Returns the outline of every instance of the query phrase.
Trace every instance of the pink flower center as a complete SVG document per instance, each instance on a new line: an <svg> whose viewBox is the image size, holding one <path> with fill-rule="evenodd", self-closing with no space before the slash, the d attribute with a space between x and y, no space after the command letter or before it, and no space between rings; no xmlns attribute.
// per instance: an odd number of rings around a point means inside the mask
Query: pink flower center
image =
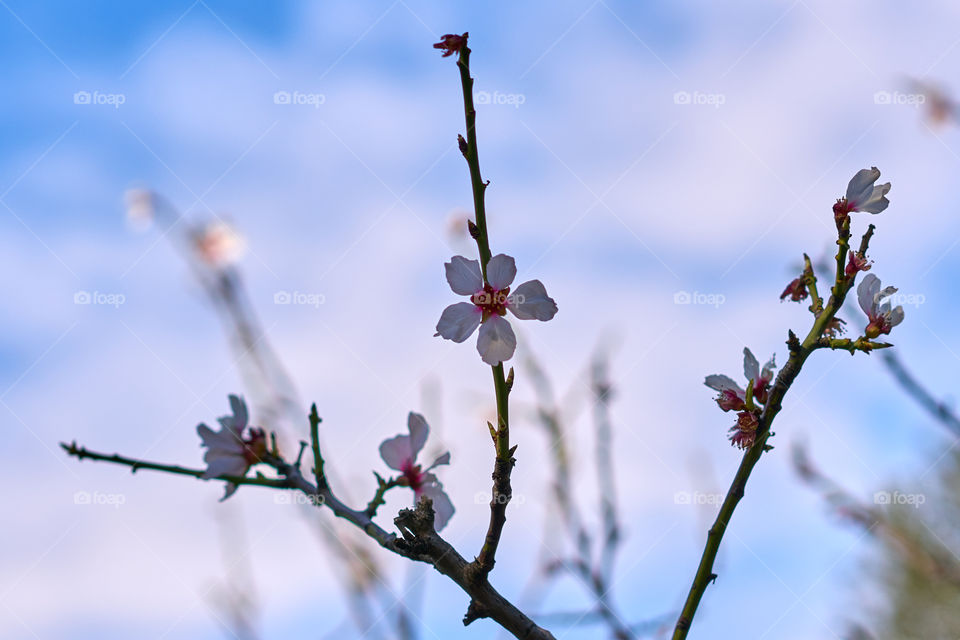
<svg viewBox="0 0 960 640"><path fill-rule="evenodd" d="M855 204L848 202L846 198L839 198L833 207L833 212L837 218L842 218L854 210Z"/></svg>
<svg viewBox="0 0 960 640"><path fill-rule="evenodd" d="M477 306L483 313L483 321L494 315L501 316L506 315L506 309L510 287L498 290L494 289L491 285L485 283L484 288L471 296L471 302Z"/></svg>
<svg viewBox="0 0 960 640"><path fill-rule="evenodd" d="M865 336L870 339L874 339L883 334L888 334L892 331L892 326L884 315L869 315L870 322L865 330Z"/></svg>
<svg viewBox="0 0 960 640"><path fill-rule="evenodd" d="M261 461L267 451L266 440L266 435L264 429L251 429L249 438L243 441L244 447L243 455L246 462L251 466Z"/></svg>
<svg viewBox="0 0 960 640"><path fill-rule="evenodd" d="M405 479L407 484L415 493L419 494L424 480L424 474L420 465L416 465L411 461L404 461L401 471Z"/></svg>

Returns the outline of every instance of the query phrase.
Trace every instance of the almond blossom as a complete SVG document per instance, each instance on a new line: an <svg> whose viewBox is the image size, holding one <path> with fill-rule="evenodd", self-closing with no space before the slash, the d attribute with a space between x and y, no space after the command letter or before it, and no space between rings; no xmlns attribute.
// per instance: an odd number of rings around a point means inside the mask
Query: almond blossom
<svg viewBox="0 0 960 640"><path fill-rule="evenodd" d="M756 440L756 435L759 425L759 418L755 412L745 411L738 412L738 422L729 430L731 443L735 446L741 449L747 449L753 446Z"/></svg>
<svg viewBox="0 0 960 640"><path fill-rule="evenodd" d="M202 440L202 446L208 447L203 460L208 464L202 478L213 479L226 476L237 477L245 476L250 467L259 462L266 452L266 436L264 430L251 428L248 439L243 439L243 431L248 427L248 409L243 399L235 395L229 395L232 414L218 418L221 427L220 431L214 431L202 423L197 427L197 431ZM225 500L236 491L237 485L231 482L227 482L225 494L221 500Z"/></svg>
<svg viewBox="0 0 960 640"><path fill-rule="evenodd" d="M890 296L897 292L897 288L890 286L881 289L881 280L873 274L868 274L858 286L858 300L861 308L868 317L869 321L864 333L867 338L873 339L882 334L889 334L892 328L902 322L904 318L904 311L901 305L891 309Z"/></svg>
<svg viewBox="0 0 960 640"><path fill-rule="evenodd" d="M468 33L463 33L462 35L452 34L447 34L443 35L440 42L433 44L433 48L443 50L442 57L447 57L459 52L467 45Z"/></svg>
<svg viewBox="0 0 960 640"><path fill-rule="evenodd" d="M429 426L422 415L410 411L408 418L408 427L409 435L399 435L382 442L379 449L381 457L389 467L401 472L400 484L411 488L414 492L415 505L423 495L429 497L432 501L435 516L434 525L437 531L442 529L454 513L454 508L450 499L444 491L442 485L431 470L439 466L449 464L450 460L450 453L446 452L434 460L430 466L423 470L417 462L417 456L425 445L429 432Z"/></svg>
<svg viewBox="0 0 960 640"><path fill-rule="evenodd" d="M890 201L885 197L892 185L888 182L879 186L874 184L880 177L880 171L875 167L858 171L850 181L844 198L838 199L833 208L838 224L851 212L868 212L874 214L880 213L888 207Z"/></svg>
<svg viewBox="0 0 960 640"><path fill-rule="evenodd" d="M872 266L872 261L869 261L866 255L856 251L850 251L848 263L845 269L845 276L850 277L854 276L861 271L868 271Z"/></svg>
<svg viewBox="0 0 960 640"><path fill-rule="evenodd" d="M544 286L538 279L521 283L512 294L509 288L516 276L515 258L499 253L487 262L487 278L485 283L478 261L455 255L445 266L447 280L454 293L470 297L470 302L455 303L445 308L436 327L437 335L461 344L480 326L477 348L484 362L494 366L512 357L516 347L516 337L510 324L504 317L508 309L517 319L549 321L557 312L557 304L548 296Z"/></svg>
<svg viewBox="0 0 960 640"><path fill-rule="evenodd" d="M730 377L720 374L713 374L705 377L705 385L719 393L716 401L723 411L740 411L745 407L746 395L745 390ZM773 378L773 372L776 368L775 355L760 370L758 361L748 348L744 348L743 370L748 383L753 382L753 397L760 402L765 402L770 384Z"/></svg>
<svg viewBox="0 0 960 640"><path fill-rule="evenodd" d="M220 268L231 265L239 261L246 249L246 242L242 235L230 224L218 220L205 225L197 234L194 239L197 250L201 259L211 267Z"/></svg>
<svg viewBox="0 0 960 640"><path fill-rule="evenodd" d="M782 301L789 296L791 301L798 302L807 298L809 294L807 288L806 279L804 274L790 282L781 294L780 299Z"/></svg>

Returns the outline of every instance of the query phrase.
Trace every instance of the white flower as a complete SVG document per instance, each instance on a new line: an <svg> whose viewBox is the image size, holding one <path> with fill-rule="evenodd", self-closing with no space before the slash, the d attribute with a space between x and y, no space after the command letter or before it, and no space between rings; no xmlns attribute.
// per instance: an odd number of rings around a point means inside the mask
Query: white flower
<svg viewBox="0 0 960 640"><path fill-rule="evenodd" d="M156 211L156 197L154 193L149 190L140 188L126 190L124 196L128 221L135 230L140 231L146 230L152 223L155 217Z"/></svg>
<svg viewBox="0 0 960 640"><path fill-rule="evenodd" d="M196 246L202 260L212 267L218 268L234 264L240 260L246 249L246 242L244 238L233 226L221 221L215 221L206 225L195 237Z"/></svg>
<svg viewBox="0 0 960 640"><path fill-rule="evenodd" d="M880 213L888 207L890 201L885 197L891 187L890 182L879 185L874 184L880 177L880 171L875 167L858 171L849 182L845 197L837 201L834 207L834 214L841 217L851 212L868 212L874 214Z"/></svg>
<svg viewBox="0 0 960 640"><path fill-rule="evenodd" d="M509 256L499 253L487 262L487 282L483 280L479 262L455 255L445 266L447 282L455 293L470 297L470 302L453 303L444 310L436 327L438 335L458 343L465 341L480 326L477 347L484 362L494 366L512 357L516 347L516 337L509 323L504 317L508 309L516 317L523 320L535 319L545 321L552 319L558 310L554 300L548 296L544 286L538 279L522 283L511 295L510 286L516 276L515 260Z"/></svg>
<svg viewBox="0 0 960 640"><path fill-rule="evenodd" d="M775 355L770 358L761 370L757 359L748 348L744 348L743 370L746 380L753 383L753 398L760 402L765 402L776 366L775 361ZM728 376L721 374L713 374L705 377L705 385L719 393L716 400L721 409L725 411L740 411L745 407L746 393L742 387Z"/></svg>
<svg viewBox="0 0 960 640"><path fill-rule="evenodd" d="M408 427L409 435L399 435L384 441L380 446L380 454L385 463L391 468L402 472L403 484L413 489L416 504L424 494L432 500L435 517L435 528L438 532L445 526L454 512L453 505L436 476L429 472L438 466L449 464L450 452L443 453L427 469L422 469L417 463L417 456L425 444L429 433L429 427L423 416L411 411L408 416Z"/></svg>
<svg viewBox="0 0 960 640"><path fill-rule="evenodd" d="M865 330L866 338L874 339L881 334L889 334L892 328L902 322L904 318L904 312L901 305L891 309L891 303L888 298L897 292L897 288L890 286L881 289L881 280L873 274L868 274L858 286L858 302L870 321Z"/></svg>
<svg viewBox="0 0 960 640"><path fill-rule="evenodd" d="M202 478L213 479L226 476L235 477L244 477L251 465L258 463L266 450L265 432L261 429L251 429L249 439L243 440L243 432L248 424L248 410L243 399L234 395L229 395L232 414L218 418L222 430L215 432L204 424L198 426L197 431L202 440L202 446L208 447L203 459L207 464L207 468ZM221 500L225 500L237 490L237 484L227 482L225 494Z"/></svg>

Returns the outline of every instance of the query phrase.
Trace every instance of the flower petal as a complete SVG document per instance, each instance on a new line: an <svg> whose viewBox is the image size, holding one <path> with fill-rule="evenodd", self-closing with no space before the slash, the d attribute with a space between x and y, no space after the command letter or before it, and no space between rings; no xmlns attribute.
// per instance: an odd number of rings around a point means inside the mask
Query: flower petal
<svg viewBox="0 0 960 640"><path fill-rule="evenodd" d="M543 321L548 321L554 317L558 309L555 301L547 295L544 285L538 280L532 280L519 285L515 291L508 296L508 309L518 318L523 320L536 319Z"/></svg>
<svg viewBox="0 0 960 640"><path fill-rule="evenodd" d="M243 456L233 456L223 455L209 461L207 469L202 476L205 479L212 479L224 476L244 476L249 468Z"/></svg>
<svg viewBox="0 0 960 640"><path fill-rule="evenodd" d="M705 377L705 385L714 390L720 392L727 390L735 391L739 396L744 396L745 392L734 380L727 376L722 374L712 374Z"/></svg>
<svg viewBox="0 0 960 640"><path fill-rule="evenodd" d="M228 481L225 485L225 491L224 495L220 500L221 503L233 495L238 489L238 485Z"/></svg>
<svg viewBox="0 0 960 640"><path fill-rule="evenodd" d="M421 495L428 497L431 499L435 516L434 521L434 526L436 531L443 529L450 519L455 511L452 502L443 489L442 485L435 481L426 483L421 490Z"/></svg>
<svg viewBox="0 0 960 640"><path fill-rule="evenodd" d="M892 185L889 182L875 187L874 186L870 195L862 204L858 204L854 210L876 214L881 212L889 206L889 200L885 197Z"/></svg>
<svg viewBox="0 0 960 640"><path fill-rule="evenodd" d="M773 354L769 360L765 363L761 371L761 378L768 380L772 379L774 370L776 369L775 354Z"/></svg>
<svg viewBox="0 0 960 640"><path fill-rule="evenodd" d="M753 380L755 383L759 378L759 362L749 349L745 347L743 353L744 353L743 366L744 375L747 380Z"/></svg>
<svg viewBox="0 0 960 640"><path fill-rule="evenodd" d="M246 405L242 398L231 394L229 400L231 407L231 415L219 417L218 421L224 430L231 431L235 433L238 437L248 424L249 417Z"/></svg>
<svg viewBox="0 0 960 640"><path fill-rule="evenodd" d="M412 461L416 461L418 454L425 444L429 433L429 427L424 417L420 414L411 411L408 416L408 428L410 435L410 446L412 457Z"/></svg>
<svg viewBox="0 0 960 640"><path fill-rule="evenodd" d="M500 290L509 286L513 281L516 276L517 271L514 258L504 254L499 254L492 257L487 264L487 282L496 290Z"/></svg>
<svg viewBox="0 0 960 640"><path fill-rule="evenodd" d="M873 274L869 274L861 281L857 291L859 305L866 315L871 316L875 314L877 302L875 297L880 290L881 283L878 277Z"/></svg>
<svg viewBox="0 0 960 640"><path fill-rule="evenodd" d="M499 364L503 361L508 360L513 356L516 346L516 337L509 322L500 316L492 316L480 326L477 348L484 362L492 366Z"/></svg>
<svg viewBox="0 0 960 640"><path fill-rule="evenodd" d="M242 397L231 394L229 397L229 401L231 406L231 410L234 416L236 422L241 430L247 426L249 420L248 409Z"/></svg>
<svg viewBox="0 0 960 640"><path fill-rule="evenodd" d="M458 343L464 342L476 329L482 321L482 310L472 303L460 302L449 306L445 308L436 327L437 333L435 334Z"/></svg>
<svg viewBox="0 0 960 640"><path fill-rule="evenodd" d="M887 321L890 327L894 327L901 323L904 319L904 312L903 307L899 305L887 314Z"/></svg>
<svg viewBox="0 0 960 640"><path fill-rule="evenodd" d="M428 471L442 465L447 465L450 463L451 455L449 451L436 458L432 464L423 471Z"/></svg>
<svg viewBox="0 0 960 640"><path fill-rule="evenodd" d="M471 260L461 256L453 256L451 261L445 264L446 278L452 290L459 295L471 295L483 289L483 282L479 261Z"/></svg>
<svg viewBox="0 0 960 640"><path fill-rule="evenodd" d="M854 177L849 181L846 193L846 198L848 202L855 207L864 203L869 199L873 192L873 185L880 176L880 172L875 166L870 169L863 169L857 172Z"/></svg>
<svg viewBox="0 0 960 640"><path fill-rule="evenodd" d="M234 453L242 453L243 449L243 443L239 434L226 427L219 431L214 431L205 424L201 423L197 428L197 431L202 440L202 445L209 449L208 454L215 451L219 454L225 453L229 454Z"/></svg>
<svg viewBox="0 0 960 640"><path fill-rule="evenodd" d="M396 470L403 470L404 464L412 464L415 457L411 445L411 438L407 435L399 435L382 442L379 448L380 456L389 467Z"/></svg>

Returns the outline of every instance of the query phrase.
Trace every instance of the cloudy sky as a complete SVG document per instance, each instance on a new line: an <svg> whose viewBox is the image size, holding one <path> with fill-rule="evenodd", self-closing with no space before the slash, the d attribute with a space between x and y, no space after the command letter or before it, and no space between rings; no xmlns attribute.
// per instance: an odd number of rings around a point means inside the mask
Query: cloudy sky
<svg viewBox="0 0 960 640"><path fill-rule="evenodd" d="M725 440L731 417L718 411L702 381L709 372L739 376L743 346L785 362L785 332L810 326L804 307L777 301L805 250L817 259L832 248L832 204L858 169L876 165L894 185L872 246L873 272L914 301L892 341L937 395L950 397L958 361L956 278L960 255L954 176L960 168L960 133L925 121L908 80L918 77L950 89L960 57L957 4L837 3L824 1L631 3L608 0L482 4L468 9L422 1L237 3L207 0L146 3L1 1L5 94L0 109L0 293L5 301L0 346L1 450L0 638L227 637L213 598L235 560L222 561L218 524L224 515L256 582L262 638L321 637L343 628L345 605L324 548L295 510L250 487L221 506L219 486L67 459L56 443L75 439L91 448L195 466L202 464L195 426L227 412L226 394L245 391L219 321L178 254L157 230L133 234L124 218L123 192L132 185L153 187L192 220L227 219L243 231L249 247L240 265L264 325L305 401L319 404L330 464L353 503L369 499L380 441L403 430L408 410L423 411L454 460L441 476L459 510L446 531L465 556L480 548L487 510L473 496L488 489L492 454L484 422L494 406L488 373L470 342L458 346L432 337L439 312L454 299L443 278L443 261L473 249L451 226L471 205L468 175L455 143L464 123L456 66L429 46L445 33L469 31L479 104L478 127L493 250L516 256L520 279L542 279L561 310L551 323L523 323L520 350L541 358L558 388L583 401L588 360L598 342L614 342L616 466L626 536L612 593L628 621L655 619L679 610L695 568L715 505L686 505L676 495L709 497L726 488L741 457ZM900 393L877 359L817 352L787 398L771 454L763 458L730 529L692 636L706 638L837 638L871 592L861 576L872 546L860 533L838 527L790 471L788 443L805 439L822 467L867 500L879 488L918 490L953 443ZM548 444L529 418L531 384L520 367L516 385L516 495L494 579L505 595L519 597L540 547L560 544L542 532ZM493 624L481 622L460 633L465 597L438 576L379 555L398 596L414 581L423 594L421 637L494 637ZM581 414L571 425L581 482L569 489L588 512L594 508L589 421ZM543 610L583 609L590 601L576 579L561 583ZM321 305L274 305L276 292L312 293ZM557 638L597 638L597 629L557 629ZM75 504L77 491L123 504ZM852 306L843 315L856 329L864 319ZM405 504L397 495L384 514ZM95 303L74 303L86 291Z"/></svg>

